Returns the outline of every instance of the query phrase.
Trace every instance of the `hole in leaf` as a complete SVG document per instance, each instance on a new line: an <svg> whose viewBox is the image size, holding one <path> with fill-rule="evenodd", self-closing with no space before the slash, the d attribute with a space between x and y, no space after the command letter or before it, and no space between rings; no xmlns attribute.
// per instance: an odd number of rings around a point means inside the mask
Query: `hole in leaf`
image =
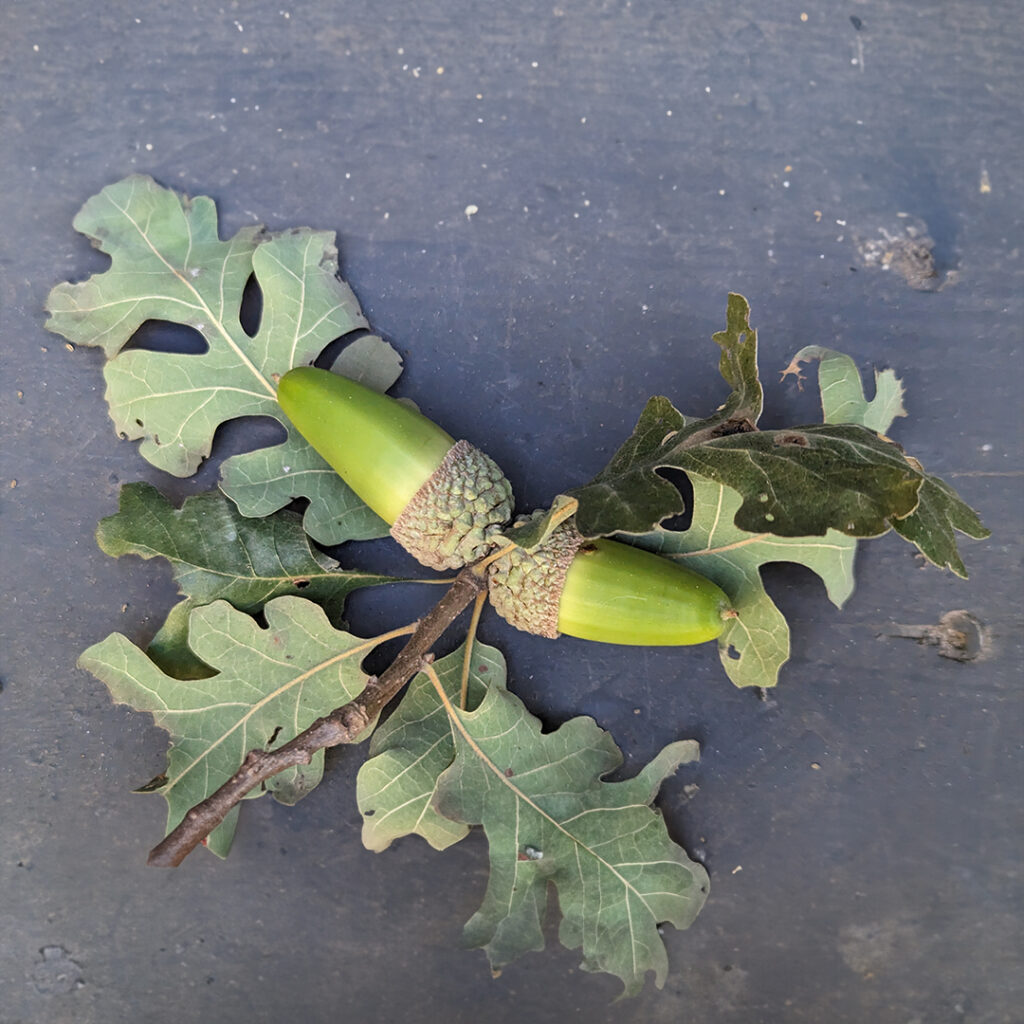
<svg viewBox="0 0 1024 1024"><path fill-rule="evenodd" d="M218 425L214 437L212 457L220 458L255 450L274 447L284 442L287 437L287 431L279 421L269 416L248 416L236 418Z"/></svg>
<svg viewBox="0 0 1024 1024"><path fill-rule="evenodd" d="M740 652L731 644L727 649L726 653L728 657L732 660L739 660L741 657Z"/></svg>
<svg viewBox="0 0 1024 1024"><path fill-rule="evenodd" d="M375 813L375 809L369 809L364 811L363 812L363 817L372 817Z"/></svg>
<svg viewBox="0 0 1024 1024"><path fill-rule="evenodd" d="M310 579L297 579L293 580L293 584L296 588L301 589L308 587L310 583Z"/></svg>
<svg viewBox="0 0 1024 1024"><path fill-rule="evenodd" d="M367 329L360 329L340 336L332 340L320 353L314 361L313 365L322 369L330 369L341 353L343 349L347 348L351 343L361 337L374 333Z"/></svg>
<svg viewBox="0 0 1024 1024"><path fill-rule="evenodd" d="M668 467L663 467L656 470L657 474L673 485L680 494L684 507L683 511L662 521L660 525L662 529L674 532L684 532L689 529L692 523L694 494L692 484L684 472Z"/></svg>
<svg viewBox="0 0 1024 1024"><path fill-rule="evenodd" d="M146 320L134 333L124 350L143 350L176 354L203 355L209 350L209 346L202 334L194 326L162 320Z"/></svg>
<svg viewBox="0 0 1024 1024"><path fill-rule="evenodd" d="M255 336L258 332L262 317L263 295L255 274L251 274L244 287L239 310L239 321L243 330L250 338Z"/></svg>

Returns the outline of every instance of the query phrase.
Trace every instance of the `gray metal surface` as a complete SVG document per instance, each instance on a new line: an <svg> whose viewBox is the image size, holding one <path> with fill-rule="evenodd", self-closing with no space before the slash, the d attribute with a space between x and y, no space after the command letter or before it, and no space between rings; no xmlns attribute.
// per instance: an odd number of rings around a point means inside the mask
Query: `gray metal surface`
<svg viewBox="0 0 1024 1024"><path fill-rule="evenodd" d="M1022 167L1020 10L1010 0L786 5L754 2L402 3L88 4L45 0L0 8L0 327L2 456L0 633L0 1023L11 1024L299 1020L749 1022L1008 1022L1021 1020L1020 923L1020 411ZM980 510L995 536L964 547L970 582L939 574L892 537L860 547L857 593L839 613L810 574L788 565L765 574L794 631L793 658L767 703L729 686L712 649L636 652L521 637L490 617L482 634L507 652L512 686L547 722L586 712L612 731L634 768L672 738L698 737L705 757L666 785L662 805L674 833L709 866L713 895L691 931L666 934L672 972L666 988L611 1007L619 983L577 971L578 955L553 945L491 979L482 954L458 949L460 929L484 891L486 849L479 835L441 855L409 840L378 857L362 850L353 790L358 751L330 757L325 784L293 810L262 800L247 804L229 861L198 853L173 873L146 869L145 853L162 832L163 803L129 793L163 767L164 737L145 717L112 705L102 685L74 665L80 650L115 629L146 642L174 599L163 565L105 558L92 541L96 520L115 511L118 483L145 478L176 498L213 486L218 458L245 442L245 429L223 431L210 464L192 481L162 476L114 435L105 411L99 351L71 350L41 327L50 286L105 265L69 224L86 197L134 170L219 203L225 236L249 222L337 229L344 270L371 320L407 357L400 388L453 433L480 442L506 469L526 509L599 470L654 392L697 414L723 398L709 335L722 325L727 290L746 293L761 336L770 425L811 418L814 396L775 376L798 347L813 342L849 351L863 370L892 365L907 383L909 414L894 435ZM895 623L932 623L955 608L968 608L993 630L987 657L964 665L892 634ZM427 598L391 590L356 595L349 616L358 633L408 620ZM883 270L870 262L908 239L908 225L928 237L937 277L921 277L921 259ZM405 565L383 543L344 556L381 569Z"/></svg>

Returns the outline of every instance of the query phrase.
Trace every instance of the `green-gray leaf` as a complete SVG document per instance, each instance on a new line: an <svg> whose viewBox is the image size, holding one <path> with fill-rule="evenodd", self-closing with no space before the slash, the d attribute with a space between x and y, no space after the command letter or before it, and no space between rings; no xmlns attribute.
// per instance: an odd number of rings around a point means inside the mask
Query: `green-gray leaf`
<svg viewBox="0 0 1024 1024"><path fill-rule="evenodd" d="M179 510L150 484L139 482L121 486L118 513L100 521L96 538L103 552L115 557L133 553L144 558L163 557L169 561L182 594L200 605L224 598L243 611L256 611L272 598L293 593L316 601L324 607L332 621L341 622L346 595L358 588L392 582L392 577L343 568L334 560L311 547L297 514L285 511L264 519L245 518L220 492L212 491L187 498Z"/></svg>
<svg viewBox="0 0 1024 1024"><path fill-rule="evenodd" d="M367 325L350 288L337 277L337 253L332 232L288 231L264 240L258 228L245 228L228 242L219 241L214 203L204 196L192 201L142 176L134 176L107 187L85 204L73 225L111 256L111 268L77 285L61 284L51 291L47 304L52 315L46 326L77 343L102 347L110 360L104 371L111 414L118 432L131 439L142 439L141 454L154 465L180 477L192 474L211 449L215 429L224 421L251 414L282 418L276 402L276 379L291 367L312 361L333 339ZM209 346L203 355L122 349L145 320L166 320L192 326ZM250 273L255 273L264 297L261 321L256 337L247 336L239 320L242 292Z"/></svg>
<svg viewBox="0 0 1024 1024"><path fill-rule="evenodd" d="M677 490L656 471L667 468L702 474L743 494L736 526L757 532L766 531L782 536L823 535L832 528L853 536L877 536L890 528L892 519L907 515L916 505L921 476L903 462L900 449L863 428L811 426L785 431L757 432L756 423L762 408L762 392L757 371L757 332L749 324L749 305L741 295L729 294L726 329L713 335L721 350L720 371L734 391L712 416L700 420L682 416L665 397L650 400L631 436L592 483L570 493L581 501L576 524L585 537L615 533L642 534L682 508ZM837 367L835 375L841 377L846 367ZM848 386L860 390L858 378Z"/></svg>
<svg viewBox="0 0 1024 1024"><path fill-rule="evenodd" d="M800 350L783 372L782 376L796 375L798 383L804 379L800 369L801 363L812 360L819 360L818 379L824 423L858 423L881 434L887 434L895 418L907 416L902 400L904 392L903 384L891 369L875 371L875 397L869 401L865 396L859 372L853 360L846 354L811 344Z"/></svg>
<svg viewBox="0 0 1024 1024"><path fill-rule="evenodd" d="M357 774L357 801L363 817L363 845L379 853L398 838L411 834L419 834L435 849L444 849L465 837L469 826L439 815L433 804L438 777L451 765L455 750L453 727L445 708L428 676L422 672L414 678L393 714L373 732L368 759ZM505 688L506 672L505 660L499 650L475 641L469 665L467 707L476 708L489 687ZM459 703L466 644L433 666L449 699L455 705Z"/></svg>
<svg viewBox="0 0 1024 1024"><path fill-rule="evenodd" d="M798 383L803 380L799 364L809 360L819 360L819 386L825 423L857 422L882 434L888 433L895 418L907 415L902 402L904 390L902 383L891 370L875 371L875 397L869 401L865 397L859 373L852 359L845 354L816 346L807 346L795 355L782 376L796 375ZM941 479L926 474L916 459L910 461L923 476L918 505L909 516L893 521L893 528L903 537L916 545L931 562L966 579L967 573L957 547L954 531L958 530L975 539L981 539L990 535L975 512Z"/></svg>
<svg viewBox="0 0 1024 1024"><path fill-rule="evenodd" d="M982 523L976 512L967 505L952 488L939 478L930 475L925 477L920 493L920 503L910 516L894 522L894 528L903 537L916 545L929 560L941 568L948 568L963 579L968 575L958 550L953 530L957 530L975 539L983 539L991 533Z"/></svg>
<svg viewBox="0 0 1024 1024"><path fill-rule="evenodd" d="M584 969L611 973L622 980L627 995L637 994L650 970L661 987L667 974L667 957L657 926L664 921L682 929L691 923L707 898L707 872L670 839L663 818L650 806L664 778L681 764L697 760L697 746L692 740L669 745L633 779L609 784L600 780L621 764L621 754L609 735L588 718L574 718L547 735L514 694L492 687L477 710L462 713L448 706L456 734L456 758L438 782L437 809L446 816L471 824L482 824L489 841L491 872L483 904L466 926L466 943L484 947L495 968L544 945L542 926L549 882L557 888L562 916L558 937L567 948L582 948Z"/></svg>
<svg viewBox="0 0 1024 1024"><path fill-rule="evenodd" d="M612 532L643 533L662 520L683 510L682 498L674 485L653 471L652 460L656 459L664 444L682 429L686 421L667 398L656 396L649 399L631 435L615 454L609 464L587 486L568 492L580 502L576 520L577 528L586 536L599 536L604 527L610 526Z"/></svg>
<svg viewBox="0 0 1024 1024"><path fill-rule="evenodd" d="M765 590L760 573L761 566L772 561L794 561L813 569L823 579L830 599L840 608L854 590L853 566L857 540L830 529L824 537L788 538L739 530L733 522L742 500L737 492L693 474L694 504L691 528L684 532L657 530L634 540L641 546L660 552L714 580L729 594L737 614L718 641L723 668L736 686L772 687L777 683L779 671L790 655L789 625ZM870 401L865 398L858 368L848 356L828 350L809 348L799 352L786 372L797 372L801 360L820 358L819 385L825 422L858 422L884 434L896 415L902 415L902 384L890 370L876 375L876 397Z"/></svg>
<svg viewBox="0 0 1024 1024"><path fill-rule="evenodd" d="M765 590L760 573L761 565L776 561L798 562L810 568L824 580L831 601L840 607L854 590L853 565L856 541L832 530L820 538L784 538L765 533L750 533L736 528L733 520L742 500L736 491L694 475L694 513L691 527L684 532L672 532L660 529L632 540L639 545L667 556L717 583L728 594L737 613L718 641L723 668L736 686L772 687L777 683L779 671L790 654L790 633L785 619Z"/></svg>
<svg viewBox="0 0 1024 1024"><path fill-rule="evenodd" d="M115 701L152 714L156 724L171 735L166 772L145 789L163 794L168 803L168 832L181 821L186 812L226 782L237 770L248 750L286 743L322 715L358 696L367 680L359 665L376 643L333 629L321 607L297 597L280 597L265 606L266 630L223 600L197 609L190 615L189 644L198 658L217 672L202 680L178 680L165 675L141 650L116 632L84 652L78 663L107 685ZM309 765L292 768L268 780L265 787L281 802L293 804L319 783L323 768L323 753L317 753ZM227 856L234 828L234 816L211 833L207 846L220 856Z"/></svg>
<svg viewBox="0 0 1024 1024"><path fill-rule="evenodd" d="M856 424L802 426L785 430L745 432L712 438L694 446L673 436L641 463L631 464L617 480L600 480L570 493L580 501L576 524L585 537L618 533L645 533L679 505L656 507L650 501L634 507L635 515L623 515L634 495L629 480L644 472L653 481L659 468L673 468L705 476L738 491L744 497L735 522L741 529L787 536L822 536L831 528L855 537L877 536L889 530L892 519L908 515L916 506L922 477L895 445Z"/></svg>

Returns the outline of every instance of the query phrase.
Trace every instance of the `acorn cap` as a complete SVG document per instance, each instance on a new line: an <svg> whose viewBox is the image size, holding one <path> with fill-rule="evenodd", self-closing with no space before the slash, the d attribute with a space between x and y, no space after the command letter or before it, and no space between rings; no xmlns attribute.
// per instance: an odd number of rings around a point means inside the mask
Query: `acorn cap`
<svg viewBox="0 0 1024 1024"><path fill-rule="evenodd" d="M453 445L437 468L411 499L393 524L391 534L401 545L422 563L436 569L455 569L481 558L491 546L490 538L511 518L512 506L511 485L493 460L464 439Z"/></svg>
<svg viewBox="0 0 1024 1024"><path fill-rule="evenodd" d="M558 637L559 608L567 574L583 541L583 537L570 520L557 527L543 544L531 552L518 548L496 560L489 568L489 598L498 613L516 628L552 639ZM544 510L537 510L528 517L521 517L517 522L528 522L544 514Z"/></svg>

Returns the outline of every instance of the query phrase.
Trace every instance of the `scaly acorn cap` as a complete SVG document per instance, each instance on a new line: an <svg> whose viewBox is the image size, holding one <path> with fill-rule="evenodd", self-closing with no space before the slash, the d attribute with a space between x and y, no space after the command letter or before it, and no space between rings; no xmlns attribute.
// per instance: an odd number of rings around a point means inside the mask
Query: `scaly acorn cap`
<svg viewBox="0 0 1024 1024"><path fill-rule="evenodd" d="M559 525L543 543L531 552L517 547L488 566L489 600L499 614L518 629L552 639L559 637L559 606L567 574L584 539L571 519ZM517 522L528 522L543 515L543 510L536 510L531 516L518 518Z"/></svg>
<svg viewBox="0 0 1024 1024"><path fill-rule="evenodd" d="M412 407L332 372L301 366L286 373L278 383L278 403L298 431L369 507L392 527L392 536L421 562L436 569L455 569L482 556L488 550L488 537L510 519L512 508L511 487L494 461L465 441L455 442L450 435Z"/></svg>
<svg viewBox="0 0 1024 1024"><path fill-rule="evenodd" d="M418 560L435 569L455 569L481 558L492 545L490 538L509 520L512 510L511 485L491 458L463 439L452 446L437 468L407 504L391 528L391 535Z"/></svg>
<svg viewBox="0 0 1024 1024"><path fill-rule="evenodd" d="M716 584L664 557L605 538L585 542L570 519L556 528L545 542L532 552L517 548L490 565L489 597L496 610L515 627L550 638L565 634L590 640L631 645L689 645L714 639L722 633L728 620L736 616L726 595Z"/></svg>

